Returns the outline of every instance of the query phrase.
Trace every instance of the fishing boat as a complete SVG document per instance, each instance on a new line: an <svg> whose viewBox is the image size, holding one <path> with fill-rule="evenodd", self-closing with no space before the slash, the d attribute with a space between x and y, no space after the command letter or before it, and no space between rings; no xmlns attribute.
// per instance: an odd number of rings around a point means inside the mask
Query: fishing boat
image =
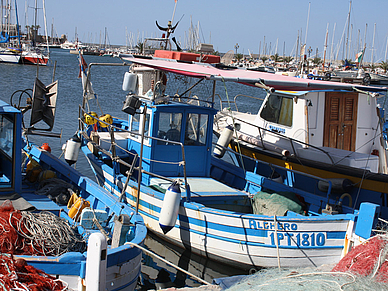
<svg viewBox="0 0 388 291"><path fill-rule="evenodd" d="M231 106L220 110L217 115L214 129L220 137L223 131L229 129L231 133L224 146L229 146L234 150L250 157L331 180L336 185L335 189L339 196L346 195L346 203L358 208L363 200L381 205L381 217L388 218L387 197L388 193L387 144L385 109L379 103L379 98L385 97L386 88L350 85L346 87L337 87L334 83L328 82L318 90L312 90L308 87L294 92L296 84L289 83L280 90L267 89L267 94L258 111L253 114L239 111L242 102L257 102L257 99L237 98L230 101Z"/></svg>
<svg viewBox="0 0 388 291"><path fill-rule="evenodd" d="M254 99L242 100L240 96L220 103L229 105L226 109L220 108L216 116L213 129L220 138L225 128L225 137L219 146L230 146L233 150L251 158L302 172L330 180L334 186L338 201L343 197L345 203L355 209L360 208L360 203L367 201L380 205L380 218L388 218L388 184L386 150L387 144L384 108L380 108L377 98L386 92L387 88L361 85L291 77L225 67L218 65L188 63L153 58L138 60L139 63L183 75L223 82L236 82L246 85L258 87L267 91L267 95L258 112L252 114L238 111L240 101L258 103L257 97ZM294 186L314 193L314 187L304 179L299 179ZM257 167L250 160L236 159L240 166L252 171Z"/></svg>
<svg viewBox="0 0 388 291"><path fill-rule="evenodd" d="M0 247L2 255L2 268L14 273L1 272L2 287L10 290L17 287L26 290L44 290L37 287L50 282L55 285L45 286L46 290L103 290L134 290L140 274L142 251L134 245L143 245L147 231L142 217L126 205L118 202L113 195L51 153L49 145L45 143L41 146L34 145L30 140L37 134L50 137L58 134L51 132L54 120L58 85L57 81L48 86L36 79L32 96L24 89L13 107L16 94L12 95L10 104L0 100L0 163L1 167L0 186L0 211L2 230ZM72 147L77 142L72 140L67 146ZM27 278L36 278L32 284ZM25 102L25 96L33 102ZM32 266L40 271L31 271ZM31 120L27 127L29 116Z"/></svg>
<svg viewBox="0 0 388 291"><path fill-rule="evenodd" d="M238 268L247 269L254 267L316 266L336 262L354 245L370 237L380 207L372 203L363 203L358 211L333 199L330 192L332 182L324 180L329 189L322 195L306 191L288 186L272 177L274 166L266 164L257 166L267 168L268 176L252 172L212 156L212 145L213 119L217 111L214 107L214 99L204 100L190 96L188 92L203 81L203 75L198 71L187 71L189 76L200 77L198 82L189 88L179 90L175 95L167 95L169 76L167 72L178 73L186 70L170 67L176 65L191 65L190 61L176 61L148 58L143 56L121 55L126 64L132 64L123 81L123 89L127 94L122 111L128 114L128 119L112 118L113 112L97 114L92 108L93 103L98 109L96 94L91 95L91 82L83 83L84 93L79 119L80 125L77 135L82 141L81 148L89 162L100 184L115 195L117 199L139 209L149 230L163 239L200 255ZM298 209L284 208L278 202L266 200L270 196L295 202ZM279 168L279 173L285 177L302 174L292 170ZM97 64L89 64L86 81L90 81L91 71ZM209 64L200 63L194 69L214 68ZM316 186L321 179L309 176L310 181ZM280 208L272 212L267 208ZM109 64L102 64L106 70Z"/></svg>

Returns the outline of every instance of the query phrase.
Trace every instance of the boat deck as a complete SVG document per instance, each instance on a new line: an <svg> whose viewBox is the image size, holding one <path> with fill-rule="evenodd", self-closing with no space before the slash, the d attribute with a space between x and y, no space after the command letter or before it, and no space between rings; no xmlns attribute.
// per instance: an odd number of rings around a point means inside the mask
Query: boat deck
<svg viewBox="0 0 388 291"><path fill-rule="evenodd" d="M49 211L59 216L62 208L45 195L39 195L35 194L35 190L31 185L23 184L22 193L21 195L15 193L8 195L1 195L0 200L0 204L7 200L11 201L15 209L23 211Z"/></svg>
<svg viewBox="0 0 388 291"><path fill-rule="evenodd" d="M222 183L211 178L203 177L194 177L190 178L187 178L187 181L190 186L191 194L192 197L201 197L218 196L220 195L225 196L247 196L247 193L235 189ZM167 190L172 183L163 179L156 178L152 178L149 185L155 185L163 189ZM181 192L182 198L186 196L185 188L181 186ZM183 179L180 177L169 177L172 179Z"/></svg>

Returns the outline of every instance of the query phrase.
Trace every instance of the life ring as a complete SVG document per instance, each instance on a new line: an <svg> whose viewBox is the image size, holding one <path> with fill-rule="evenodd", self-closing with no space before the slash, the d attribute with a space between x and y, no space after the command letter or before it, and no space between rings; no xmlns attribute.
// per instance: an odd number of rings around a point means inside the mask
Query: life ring
<svg viewBox="0 0 388 291"><path fill-rule="evenodd" d="M326 73L325 74L325 80L328 81L331 79L331 74L332 73L328 72Z"/></svg>
<svg viewBox="0 0 388 291"><path fill-rule="evenodd" d="M367 72L363 78L363 84L365 85L369 85L371 81L371 78L369 74Z"/></svg>

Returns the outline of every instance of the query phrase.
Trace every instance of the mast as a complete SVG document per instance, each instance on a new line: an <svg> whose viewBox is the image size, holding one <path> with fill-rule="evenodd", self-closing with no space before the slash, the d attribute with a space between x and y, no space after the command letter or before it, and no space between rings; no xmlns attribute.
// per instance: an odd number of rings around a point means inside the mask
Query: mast
<svg viewBox="0 0 388 291"><path fill-rule="evenodd" d="M18 37L19 49L21 49L21 37L19 29L18 14L17 9L17 5L16 0L15 1L15 7L16 21L17 37Z"/></svg>
<svg viewBox="0 0 388 291"><path fill-rule="evenodd" d="M374 52L374 48L375 36L376 26L376 22L374 25L374 30L372 44L371 60L371 63L373 67L374 59L373 61Z"/></svg>
<svg viewBox="0 0 388 291"><path fill-rule="evenodd" d="M330 59L331 63L333 61L334 45L334 38L336 26L336 23L334 23L333 31L332 42L331 46Z"/></svg>
<svg viewBox="0 0 388 291"><path fill-rule="evenodd" d="M328 35L329 23L327 25L325 40L324 48L324 52L323 63L322 71L325 72L325 60L326 56L327 44Z"/></svg>
<svg viewBox="0 0 388 291"><path fill-rule="evenodd" d="M34 28L33 43L34 48L36 45L36 40L38 31L37 28L37 9L38 11L37 4L37 0L35 0L35 6L34 10L35 8L34 24Z"/></svg>
<svg viewBox="0 0 388 291"><path fill-rule="evenodd" d="M346 45L345 55L345 59L348 59L348 41L349 37L350 21L351 7L352 1L350 1L349 8L348 16L347 29L347 34L346 43L345 47Z"/></svg>
<svg viewBox="0 0 388 291"><path fill-rule="evenodd" d="M303 44L307 45L307 38L308 30L309 22L310 10L311 2L309 2L308 14L307 19L306 30L305 39L305 43Z"/></svg>
<svg viewBox="0 0 388 291"><path fill-rule="evenodd" d="M43 7L44 23L45 30L46 44L48 55L49 53L49 48L48 35L47 22L46 15L45 4L45 0L42 0Z"/></svg>

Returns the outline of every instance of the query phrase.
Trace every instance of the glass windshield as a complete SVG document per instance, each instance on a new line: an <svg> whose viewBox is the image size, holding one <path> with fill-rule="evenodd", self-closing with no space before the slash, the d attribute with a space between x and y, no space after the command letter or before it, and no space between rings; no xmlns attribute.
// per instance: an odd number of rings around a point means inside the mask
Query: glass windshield
<svg viewBox="0 0 388 291"><path fill-rule="evenodd" d="M204 114L200 114L190 113L187 115L186 124L185 139L184 144L187 145L195 145L197 146L202 145L206 145L206 137L208 122L208 115Z"/></svg>
<svg viewBox="0 0 388 291"><path fill-rule="evenodd" d="M293 108L293 99L273 94L271 94L268 98L260 114L260 117L270 122L292 127Z"/></svg>
<svg viewBox="0 0 388 291"><path fill-rule="evenodd" d="M182 117L182 113L171 113L161 112L159 115L158 137L166 140L179 142L180 141L181 131ZM166 144L165 142L158 141L158 144ZM167 143L167 144L172 145L174 144L171 143Z"/></svg>

